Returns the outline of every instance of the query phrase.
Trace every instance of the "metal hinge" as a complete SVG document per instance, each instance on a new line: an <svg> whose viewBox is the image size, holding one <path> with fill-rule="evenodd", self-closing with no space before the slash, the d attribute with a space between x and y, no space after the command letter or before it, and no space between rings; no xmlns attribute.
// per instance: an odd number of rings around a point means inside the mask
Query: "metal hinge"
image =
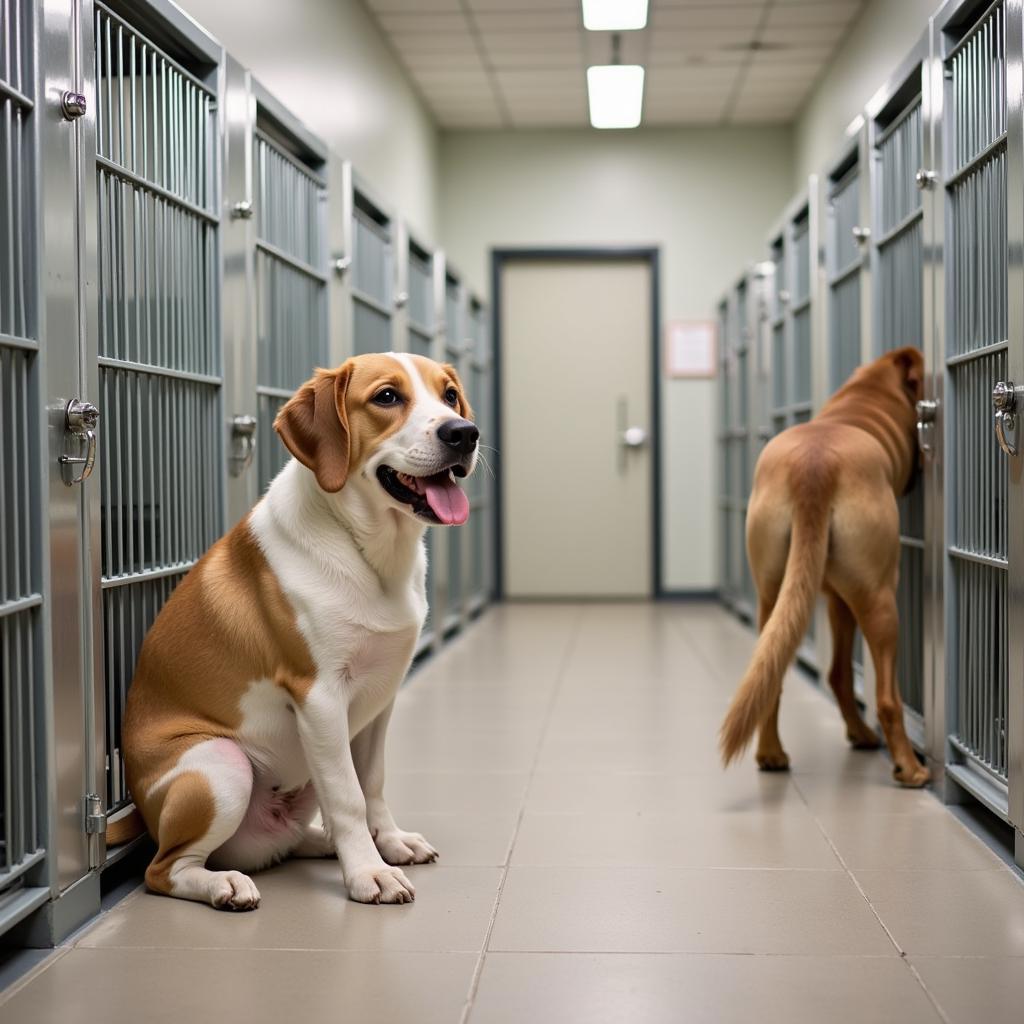
<svg viewBox="0 0 1024 1024"><path fill-rule="evenodd" d="M84 830L87 835L103 834L106 830L107 818L100 796L91 792L84 797Z"/></svg>

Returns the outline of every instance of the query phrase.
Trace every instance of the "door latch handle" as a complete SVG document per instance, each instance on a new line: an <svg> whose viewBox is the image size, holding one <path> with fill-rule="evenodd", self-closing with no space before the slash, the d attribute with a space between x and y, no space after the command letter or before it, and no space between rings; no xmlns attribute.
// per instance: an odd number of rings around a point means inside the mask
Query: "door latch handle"
<svg viewBox="0 0 1024 1024"><path fill-rule="evenodd" d="M923 399L916 402L917 422L917 437L919 449L922 453L931 454L935 448L930 440L930 428L934 425L938 407L938 403L930 399Z"/></svg>
<svg viewBox="0 0 1024 1024"><path fill-rule="evenodd" d="M1017 422L1017 402L1019 394L1024 388L1017 386L1012 382L998 381L993 388L992 398L995 434L1000 447L1006 455L1013 457L1020 451L1016 434Z"/></svg>
<svg viewBox="0 0 1024 1024"><path fill-rule="evenodd" d="M233 477L238 477L251 465L255 451L256 443L255 433L257 425L257 417L247 414L234 415L231 421L231 436L232 448L230 458L230 472Z"/></svg>
<svg viewBox="0 0 1024 1024"><path fill-rule="evenodd" d="M65 409L65 432L73 441L78 454L62 454L58 461L61 466L63 482L68 486L81 483L91 475L94 467L96 451L96 429L99 417L99 410L91 403L76 399L71 399ZM69 467L82 466L81 471L77 474Z"/></svg>

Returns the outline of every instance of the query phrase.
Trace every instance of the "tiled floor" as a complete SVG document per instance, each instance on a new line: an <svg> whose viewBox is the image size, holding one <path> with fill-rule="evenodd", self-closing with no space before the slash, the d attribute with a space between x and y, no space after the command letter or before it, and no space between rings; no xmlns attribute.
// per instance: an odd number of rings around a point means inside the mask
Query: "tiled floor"
<svg viewBox="0 0 1024 1024"><path fill-rule="evenodd" d="M929 793L901 791L891 782L885 756L847 750L838 713L820 692L794 676L783 700L782 729L795 769L789 776L757 774L750 760L725 773L714 753L716 726L752 647L751 634L712 606L670 605L511 605L494 610L413 679L401 698L389 739L390 798L401 825L424 832L443 851L440 864L413 870L418 899L412 906L368 907L346 901L335 862L293 862L259 876L263 906L253 914L233 915L136 891L20 985L0 1008L0 1020L28 1024L278 1021L415 1022L631 1022L835 1022L1020 1022L1024 1006L1024 884Z"/></svg>

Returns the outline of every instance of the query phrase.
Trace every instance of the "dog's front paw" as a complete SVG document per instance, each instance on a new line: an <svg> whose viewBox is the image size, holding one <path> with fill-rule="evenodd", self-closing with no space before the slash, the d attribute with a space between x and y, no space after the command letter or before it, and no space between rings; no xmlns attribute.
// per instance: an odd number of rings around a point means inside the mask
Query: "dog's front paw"
<svg viewBox="0 0 1024 1024"><path fill-rule="evenodd" d="M245 911L258 909L261 895L250 877L238 871L210 872L209 899L214 908L235 911Z"/></svg>
<svg viewBox="0 0 1024 1024"><path fill-rule="evenodd" d="M419 833L411 833L396 829L388 832L378 832L374 837L377 848L383 858L388 864L395 865L422 864L436 861L439 855L437 850Z"/></svg>
<svg viewBox="0 0 1024 1024"><path fill-rule="evenodd" d="M415 888L399 868L382 865L353 871L347 876L346 881L349 897L356 902L378 904L382 903L401 904L412 902L415 897Z"/></svg>

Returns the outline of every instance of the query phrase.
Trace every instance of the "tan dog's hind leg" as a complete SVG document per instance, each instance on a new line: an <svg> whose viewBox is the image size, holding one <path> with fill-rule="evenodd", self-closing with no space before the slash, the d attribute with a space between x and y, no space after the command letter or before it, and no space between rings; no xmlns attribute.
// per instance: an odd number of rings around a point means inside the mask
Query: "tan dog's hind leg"
<svg viewBox="0 0 1024 1024"><path fill-rule="evenodd" d="M878 590L863 607L855 609L860 625L870 649L875 668L877 684L876 690L877 712L894 765L893 777L902 785L909 787L919 787L928 782L930 775L929 769L918 761L905 731L902 702L898 690L895 671L898 637L898 610L894 587L886 586Z"/></svg>
<svg viewBox="0 0 1024 1024"><path fill-rule="evenodd" d="M759 730L756 757L759 768L763 771L788 771L790 762L788 755L782 745L778 730L778 721L780 700L776 700ZM778 589L776 586L770 600L759 600L758 619L759 630L763 630L765 625L773 610Z"/></svg>
<svg viewBox="0 0 1024 1024"><path fill-rule="evenodd" d="M230 739L214 739L201 742L187 751L169 774L169 781L160 780L151 789L145 801L147 812L158 804L158 853L145 873L149 889L171 896L209 903L218 909L248 910L258 908L260 895L252 880L245 874L233 870L211 871L205 866L209 856L232 837L244 819L252 789L252 768L245 753Z"/></svg>
<svg viewBox="0 0 1024 1024"><path fill-rule="evenodd" d="M829 681L846 725L848 740L855 749L877 749L880 745L877 735L863 720L855 698L853 684L853 648L856 620L848 605L836 593L829 593L828 598L828 612L833 641L833 652L829 675Z"/></svg>

